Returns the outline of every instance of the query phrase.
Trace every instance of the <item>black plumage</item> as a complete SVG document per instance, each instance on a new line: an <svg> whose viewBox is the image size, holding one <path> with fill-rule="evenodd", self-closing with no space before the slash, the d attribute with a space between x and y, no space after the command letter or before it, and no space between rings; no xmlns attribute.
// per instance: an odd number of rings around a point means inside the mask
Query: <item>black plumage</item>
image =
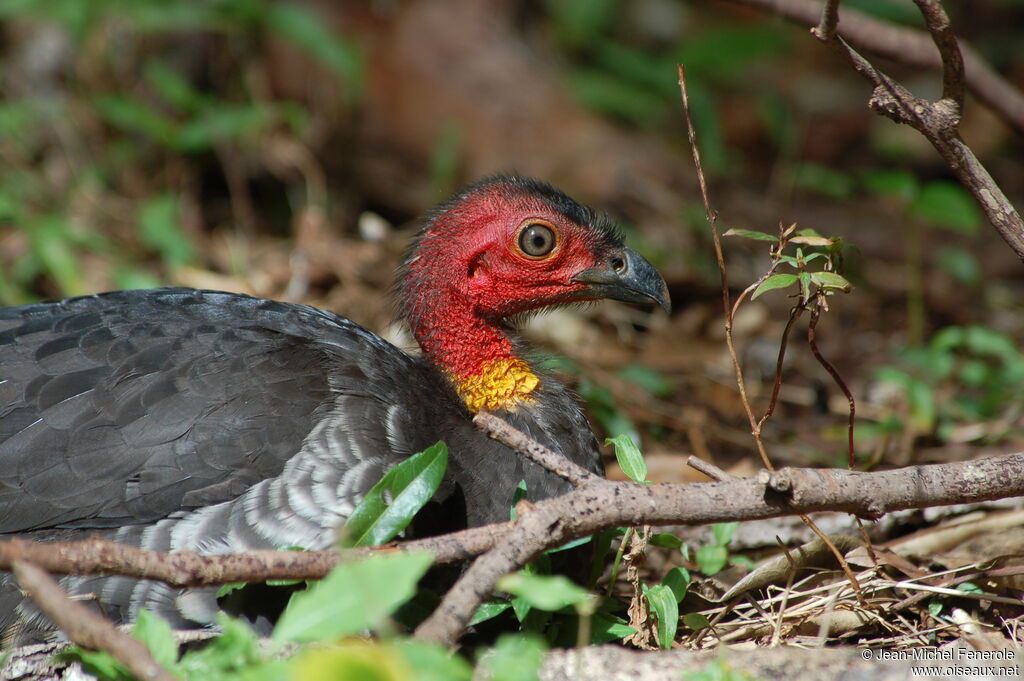
<svg viewBox="0 0 1024 681"><path fill-rule="evenodd" d="M298 545L315 550L332 546L336 529L363 495L392 465L442 439L450 446L449 470L436 501L449 510L429 514L433 524L419 532L434 532L507 519L516 483L525 479L531 498L539 499L566 491L565 483L474 429L469 411L449 381L427 358L411 356L347 319L315 308L214 291L162 289L115 292L0 310L0 537L16 535L43 540L82 538L94 534L146 548L220 553ZM112 618L129 621L144 606L180 627L211 625L216 609L215 588L176 590L161 583L118 577L66 577L61 582L73 595L91 594ZM598 445L580 408L558 382L543 378L534 398L497 415L591 471L600 471ZM48 637L53 628L20 593L9 574L0 577L0 626L8 643ZM591 220L588 212L567 207L559 192L557 210Z"/></svg>

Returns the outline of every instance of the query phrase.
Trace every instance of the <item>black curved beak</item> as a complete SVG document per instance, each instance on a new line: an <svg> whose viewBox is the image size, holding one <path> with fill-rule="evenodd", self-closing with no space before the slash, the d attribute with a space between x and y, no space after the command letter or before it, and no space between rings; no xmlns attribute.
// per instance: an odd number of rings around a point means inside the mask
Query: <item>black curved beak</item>
<svg viewBox="0 0 1024 681"><path fill-rule="evenodd" d="M631 248L623 248L621 252L613 255L596 267L583 271L573 277L573 281L589 284L588 289L582 293L587 298L602 298L643 305L659 304L666 312L671 312L671 305L666 283L660 274L652 264Z"/></svg>

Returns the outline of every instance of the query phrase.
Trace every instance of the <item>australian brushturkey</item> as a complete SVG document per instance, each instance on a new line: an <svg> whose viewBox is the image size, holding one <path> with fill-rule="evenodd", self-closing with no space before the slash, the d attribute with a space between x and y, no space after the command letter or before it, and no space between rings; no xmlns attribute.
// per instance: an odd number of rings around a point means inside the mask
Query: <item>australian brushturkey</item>
<svg viewBox="0 0 1024 681"><path fill-rule="evenodd" d="M602 218L546 184L517 177L496 177L470 187L430 213L401 271L402 312L424 352L412 357L347 319L313 308L228 293L182 289L115 292L0 310L0 534L47 540L81 538L95 534L144 548L221 553L299 545L312 549L331 547L337 527L388 467L442 439L450 449L449 471L437 497L445 512L431 514L446 529L507 519L516 484L523 479L534 500L564 492L565 483L475 430L470 414L488 409L575 462L599 471L599 449L587 421L567 390L529 364L504 319L550 305L604 298L669 307L665 281ZM67 577L61 582L73 594L90 594L113 619L131 620L142 606L183 627L210 624L216 611L215 588L178 590L157 582L118 577ZM0 579L0 626L8 643L47 637L53 628L6 576Z"/></svg>

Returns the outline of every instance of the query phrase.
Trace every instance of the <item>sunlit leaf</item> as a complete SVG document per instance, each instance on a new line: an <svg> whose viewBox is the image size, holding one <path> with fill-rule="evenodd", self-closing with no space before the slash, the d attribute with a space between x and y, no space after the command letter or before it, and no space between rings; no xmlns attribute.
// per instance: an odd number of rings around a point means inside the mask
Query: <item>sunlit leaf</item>
<svg viewBox="0 0 1024 681"><path fill-rule="evenodd" d="M723 236L736 236L749 239L772 242L778 242L778 237L770 234L759 231L735 228L731 228L724 233Z"/></svg>
<svg viewBox="0 0 1024 681"><path fill-rule="evenodd" d="M380 481L369 490L347 520L342 532L342 543L346 546L371 546L387 542L407 527L415 515L433 496L443 479L448 460L448 451L444 442L439 442L423 451L414 455L390 469Z"/></svg>
<svg viewBox="0 0 1024 681"><path fill-rule="evenodd" d="M614 445L617 462L624 473L632 480L639 483L646 481L648 470L647 465L642 454L632 438L625 434L621 434L613 438L607 438L604 443Z"/></svg>
<svg viewBox="0 0 1024 681"><path fill-rule="evenodd" d="M674 641L676 632L678 628L679 616L678 601L670 588L664 585L656 585L645 590L645 596L650 606L651 611L657 619L657 636L660 647L664 649L670 649Z"/></svg>
<svg viewBox="0 0 1024 681"><path fill-rule="evenodd" d="M766 279L756 288L750 299L755 299L765 292L778 289L786 288L792 285L798 281L798 276L793 274L785 273L781 273L772 275Z"/></svg>
<svg viewBox="0 0 1024 681"><path fill-rule="evenodd" d="M539 575L517 572L501 578L496 585L499 590L506 591L524 600L533 607L548 611L556 611L568 606L578 604L590 597L589 592L562 575Z"/></svg>
<svg viewBox="0 0 1024 681"><path fill-rule="evenodd" d="M426 552L410 553L397 552L386 554L375 554L361 560L341 563L322 580L303 592L296 593L276 625L273 634L273 639L278 642L327 640L355 634L381 626L395 609L413 596L417 583L432 563L432 555Z"/></svg>
<svg viewBox="0 0 1024 681"><path fill-rule="evenodd" d="M910 206L910 213L921 219L943 228L970 235L977 234L982 224L981 212L973 198L962 185L949 181L933 181L925 184L918 196Z"/></svg>

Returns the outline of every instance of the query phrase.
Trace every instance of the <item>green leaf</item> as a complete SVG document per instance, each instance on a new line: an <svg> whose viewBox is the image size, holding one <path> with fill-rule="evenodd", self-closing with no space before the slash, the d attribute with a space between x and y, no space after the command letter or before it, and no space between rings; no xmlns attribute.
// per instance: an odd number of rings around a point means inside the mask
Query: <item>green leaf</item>
<svg viewBox="0 0 1024 681"><path fill-rule="evenodd" d="M670 588L664 585L657 585L646 589L645 596L650 606L651 611L658 620L657 629L658 644L664 649L671 649L678 626L679 616L678 601Z"/></svg>
<svg viewBox="0 0 1024 681"><path fill-rule="evenodd" d="M617 462L625 474L634 482L641 483L647 479L648 468L642 454L630 436L626 434L620 434L613 438L607 438L604 443L614 445Z"/></svg>
<svg viewBox="0 0 1024 681"><path fill-rule="evenodd" d="M415 515L434 495L444 476L448 459L447 447L444 442L439 442L393 467L364 497L348 519L342 532L343 545L348 547L378 545L388 541L404 530ZM390 502L385 499L390 496Z"/></svg>
<svg viewBox="0 0 1024 681"><path fill-rule="evenodd" d="M183 112L195 110L203 101L203 96L197 92L190 81L177 69L173 68L163 61L158 59L151 59L143 66L143 72L146 79L166 102Z"/></svg>
<svg viewBox="0 0 1024 681"><path fill-rule="evenodd" d="M410 553L375 554L363 560L341 563L322 580L303 592L295 593L273 631L273 640L280 642L296 641L301 642L329 640L380 627L394 610L413 596L416 584L432 563L432 555L426 552Z"/></svg>
<svg viewBox="0 0 1024 681"><path fill-rule="evenodd" d="M491 652L483 655L478 666L486 672L480 676L492 681L537 681L539 671L547 646L543 639L533 634L506 634L499 637Z"/></svg>
<svg viewBox="0 0 1024 681"><path fill-rule="evenodd" d="M875 169L860 174L860 181L867 191L880 196L893 197L905 204L909 203L918 192L918 181L913 174L905 170L895 170Z"/></svg>
<svg viewBox="0 0 1024 681"><path fill-rule="evenodd" d="M137 132L151 137L155 142L171 148L177 148L177 125L172 119L147 104L124 95L112 95L98 98L95 102L95 109L106 122L115 127L130 132Z"/></svg>
<svg viewBox="0 0 1024 681"><path fill-rule="evenodd" d="M317 59L325 66L344 79L349 88L351 102L360 98L364 89L365 60L355 44L341 39L331 30L324 17L318 15L308 7L293 3L274 2L263 5L267 14L265 24L268 28Z"/></svg>
<svg viewBox="0 0 1024 681"><path fill-rule="evenodd" d="M777 243L779 239L777 236L758 231L745 229L731 228L724 233L723 236L736 236L749 239L772 242Z"/></svg>
<svg viewBox="0 0 1024 681"><path fill-rule="evenodd" d="M794 187L816 193L837 200L848 199L854 190L855 183L853 177L847 173L839 171L829 167L812 163L798 163L793 167L790 179Z"/></svg>
<svg viewBox="0 0 1024 681"><path fill-rule="evenodd" d="M972 196L960 184L949 181L933 181L926 184L917 198L911 205L909 211L912 215L937 226L968 235L977 235L982 223L981 212Z"/></svg>
<svg viewBox="0 0 1024 681"><path fill-rule="evenodd" d="M764 293L771 290L786 288L794 284L798 279L797 275L785 273L781 273L772 275L766 279L756 288L751 297L752 300Z"/></svg>
<svg viewBox="0 0 1024 681"><path fill-rule="evenodd" d="M518 572L506 576L498 580L495 588L508 592L525 601L531 606L547 611L556 611L571 605L577 605L590 598L589 592L561 575L534 575Z"/></svg>
<svg viewBox="0 0 1024 681"><path fill-rule="evenodd" d="M850 282L840 275L833 272L820 271L822 272L810 272L811 281L819 287L830 290L837 290L847 292L853 288Z"/></svg>
<svg viewBox="0 0 1024 681"><path fill-rule="evenodd" d="M407 662L405 657L388 645L367 641L346 641L332 646L311 646L301 651L290 664L291 679L316 680L407 681L413 677L413 671Z"/></svg>
<svg viewBox="0 0 1024 681"><path fill-rule="evenodd" d="M984 595L984 590L972 582L963 582L955 587L957 591L978 595Z"/></svg>
<svg viewBox="0 0 1024 681"><path fill-rule="evenodd" d="M661 373L648 367L637 364L630 364L622 367L618 372L620 377L640 386L652 395L659 397L666 397L672 394L674 385Z"/></svg>
<svg viewBox="0 0 1024 681"><path fill-rule="evenodd" d="M528 499L528 490L525 480L520 480L515 489L513 494L512 503L510 509L510 520L516 520L517 516L516 507L521 500Z"/></svg>
<svg viewBox="0 0 1024 681"><path fill-rule="evenodd" d="M688 613L683 616L683 624L691 629L698 630L710 626L710 622L705 615L698 613Z"/></svg>
<svg viewBox="0 0 1024 681"><path fill-rule="evenodd" d="M706 575L710 576L715 574L722 570L727 563L728 555L727 549L723 546L713 546L709 545L700 547L695 554L695 559L701 571Z"/></svg>
<svg viewBox="0 0 1024 681"><path fill-rule="evenodd" d="M788 241L789 243L821 247L826 247L830 246L834 243L834 239L818 236L793 236Z"/></svg>
<svg viewBox="0 0 1024 681"><path fill-rule="evenodd" d="M492 599L480 605L470 621L468 626L472 626L491 619L499 615L509 609L512 605L510 601Z"/></svg>
<svg viewBox="0 0 1024 681"><path fill-rule="evenodd" d="M140 237L145 244L159 253L166 264L173 266L181 266L193 260L194 255L191 243L181 229L180 202L176 194L164 193L148 199L140 206L138 218Z"/></svg>
<svg viewBox="0 0 1024 681"><path fill-rule="evenodd" d="M662 584L670 589L678 602L684 598L691 582L691 577L689 572L686 568L680 567L675 567L670 570L662 580Z"/></svg>
<svg viewBox="0 0 1024 681"><path fill-rule="evenodd" d="M625 619L604 612L598 612L591 619L591 644L599 644L623 639L636 633L637 629L628 625Z"/></svg>
<svg viewBox="0 0 1024 681"><path fill-rule="evenodd" d="M678 549L682 547L683 541L677 536L670 533L656 533L650 537L649 542L650 544L666 548Z"/></svg>
<svg viewBox="0 0 1024 681"><path fill-rule="evenodd" d="M473 670L465 659L450 652L448 648L439 644L405 638L395 640L393 647L402 656L414 672L414 681L471 681Z"/></svg>
<svg viewBox="0 0 1024 681"><path fill-rule="evenodd" d="M171 628L167 621L150 613L145 609L140 609L132 630L132 635L147 646L152 654L155 661L164 668L172 668L178 660L178 646L174 639Z"/></svg>
<svg viewBox="0 0 1024 681"><path fill-rule="evenodd" d="M982 281L982 269L980 263L973 253L965 249L950 247L939 249L937 256L937 261L940 267L956 281L969 286L976 286Z"/></svg>
<svg viewBox="0 0 1024 681"><path fill-rule="evenodd" d="M934 617L938 617L941 613L943 609L944 605L941 599L933 599L928 602L927 608L928 612Z"/></svg>
<svg viewBox="0 0 1024 681"><path fill-rule="evenodd" d="M728 522L724 523L717 523L712 525L712 533L716 544L720 546L725 546L730 542L739 526L739 522Z"/></svg>

